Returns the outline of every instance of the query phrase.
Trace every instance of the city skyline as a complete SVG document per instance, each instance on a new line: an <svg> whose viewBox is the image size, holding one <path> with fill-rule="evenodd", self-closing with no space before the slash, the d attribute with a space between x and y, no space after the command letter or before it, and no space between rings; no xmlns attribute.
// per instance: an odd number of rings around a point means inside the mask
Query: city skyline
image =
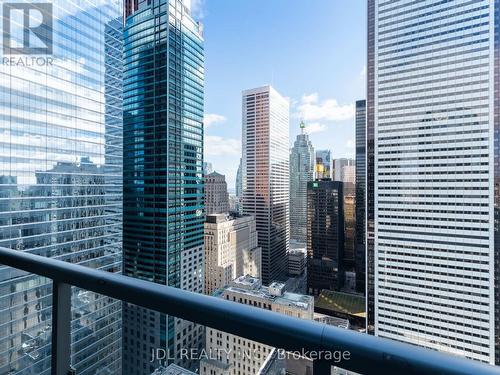
<svg viewBox="0 0 500 375"><path fill-rule="evenodd" d="M107 375L289 375L434 374L499 374L500 341L500 0L361 0L349 2L326 0L83 0L26 0L13 0L0 5L0 187L0 375Z"/></svg>
<svg viewBox="0 0 500 375"><path fill-rule="evenodd" d="M354 131L355 101L365 98L366 34L366 3L360 0L352 1L347 5L342 2L327 0L317 0L307 5L308 11L315 17L302 17L303 2L293 0L263 1L192 1L194 17L200 16L204 26L206 66L205 105L205 161L212 162L216 171L225 175L230 192L234 193L235 180L241 151L241 111L240 92L248 88L270 84L290 102L290 149L300 131L299 126L302 119L306 124L306 130L315 149L331 149L333 159L346 157L354 158L355 135ZM248 20L251 15L259 18L259 28L255 28ZM231 45L227 52L223 45ZM258 51L248 46L258 47Z"/></svg>

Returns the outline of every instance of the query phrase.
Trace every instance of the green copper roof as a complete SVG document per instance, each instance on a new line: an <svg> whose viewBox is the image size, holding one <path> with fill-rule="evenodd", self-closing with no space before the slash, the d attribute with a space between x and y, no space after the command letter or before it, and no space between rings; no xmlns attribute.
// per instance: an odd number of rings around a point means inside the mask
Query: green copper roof
<svg viewBox="0 0 500 375"><path fill-rule="evenodd" d="M327 290L322 290L322 291L315 301L315 306L324 309L351 315L362 317L366 317L365 308L365 298L361 295L357 295Z"/></svg>

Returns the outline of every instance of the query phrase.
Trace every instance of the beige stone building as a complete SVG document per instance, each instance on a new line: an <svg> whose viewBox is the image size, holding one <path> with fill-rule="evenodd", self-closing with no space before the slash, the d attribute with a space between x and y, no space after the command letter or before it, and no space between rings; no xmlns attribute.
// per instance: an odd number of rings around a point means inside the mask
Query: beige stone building
<svg viewBox="0 0 500 375"><path fill-rule="evenodd" d="M200 375L252 375L259 374L260 369L264 366L273 349L272 347L247 339L210 328L206 329L206 351L218 357L216 359L202 360L200 364ZM304 319L313 319L314 313L314 298L310 296L286 292L284 290L285 284L274 282L269 287L263 286L259 279L249 276L242 276L233 281L226 287L217 291L214 295L220 298L261 308Z"/></svg>
<svg viewBox="0 0 500 375"><path fill-rule="evenodd" d="M205 294L213 294L216 289L221 288L227 285L233 280L240 276L249 275L260 279L261 265L261 250L257 243L257 238L256 223L253 216L243 216L223 214L215 214L213 215L207 215L205 225L205 286L204 290Z"/></svg>

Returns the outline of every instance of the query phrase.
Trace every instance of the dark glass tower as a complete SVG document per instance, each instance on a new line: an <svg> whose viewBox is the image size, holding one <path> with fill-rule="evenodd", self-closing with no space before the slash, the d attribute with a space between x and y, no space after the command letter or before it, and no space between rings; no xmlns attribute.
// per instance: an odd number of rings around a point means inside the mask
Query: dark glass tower
<svg viewBox="0 0 500 375"><path fill-rule="evenodd" d="M308 181L307 188L307 285L309 294L318 295L322 289L337 290L341 288L343 281L342 263L344 248L344 233L343 182L326 180Z"/></svg>
<svg viewBox="0 0 500 375"><path fill-rule="evenodd" d="M365 292L366 278L366 274L365 270L366 264L365 258L366 258L366 192L366 100L358 100L356 104L355 129L356 139L356 158L355 162L356 168L356 184L355 188L356 206L356 250L355 259L356 281L356 290L359 292Z"/></svg>
<svg viewBox="0 0 500 375"><path fill-rule="evenodd" d="M203 289L204 192L203 177L203 101L204 67L203 40L201 26L192 20L188 4L178 0L157 0L153 1L125 1L124 55L124 224L123 271L125 275L201 293ZM181 347L197 347L202 339L202 329L187 322L127 304L124 308L123 357L124 374L150 374L159 363L150 363L152 349L160 348L169 350L172 356ZM188 363L179 362L182 366L193 367Z"/></svg>
<svg viewBox="0 0 500 375"><path fill-rule="evenodd" d="M375 214L374 210L375 190L374 181L375 165L374 142L374 111L375 105L374 101L375 87L375 68L374 64L375 52L375 0L368 0L367 21L367 77L366 122L366 210L365 236L366 246L366 296L367 306L366 310L367 318L367 332L373 335L375 320L375 292L374 269L375 265L374 258L374 236L375 224L374 220Z"/></svg>

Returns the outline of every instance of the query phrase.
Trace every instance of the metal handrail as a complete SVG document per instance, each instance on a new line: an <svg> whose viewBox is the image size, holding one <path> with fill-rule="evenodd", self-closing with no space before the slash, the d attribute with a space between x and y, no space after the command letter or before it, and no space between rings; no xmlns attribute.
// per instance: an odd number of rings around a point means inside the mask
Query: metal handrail
<svg viewBox="0 0 500 375"><path fill-rule="evenodd" d="M67 313L68 307L59 305L71 303L67 291L67 285L74 286L206 326L275 347L291 351L324 353L328 352L348 351L351 359L340 362L328 361L323 358L322 365L326 363L363 374L442 374L459 375L500 374L500 368L460 357L392 340L376 337L307 320L287 316L274 312L238 303L162 285L121 275L89 268L75 264L15 250L0 248L0 263L9 266L52 279L54 283L53 311L58 312L58 318L55 323L58 332L62 332L67 336L62 338L53 333L53 365L64 369L60 372L53 368L53 374L66 374L69 367L69 359L66 352L65 358L57 358L64 350L61 345L61 339L68 347L68 329L70 317ZM67 362L65 367L61 367L60 362ZM62 287L62 293L56 292ZM64 300L59 299L62 294Z"/></svg>

